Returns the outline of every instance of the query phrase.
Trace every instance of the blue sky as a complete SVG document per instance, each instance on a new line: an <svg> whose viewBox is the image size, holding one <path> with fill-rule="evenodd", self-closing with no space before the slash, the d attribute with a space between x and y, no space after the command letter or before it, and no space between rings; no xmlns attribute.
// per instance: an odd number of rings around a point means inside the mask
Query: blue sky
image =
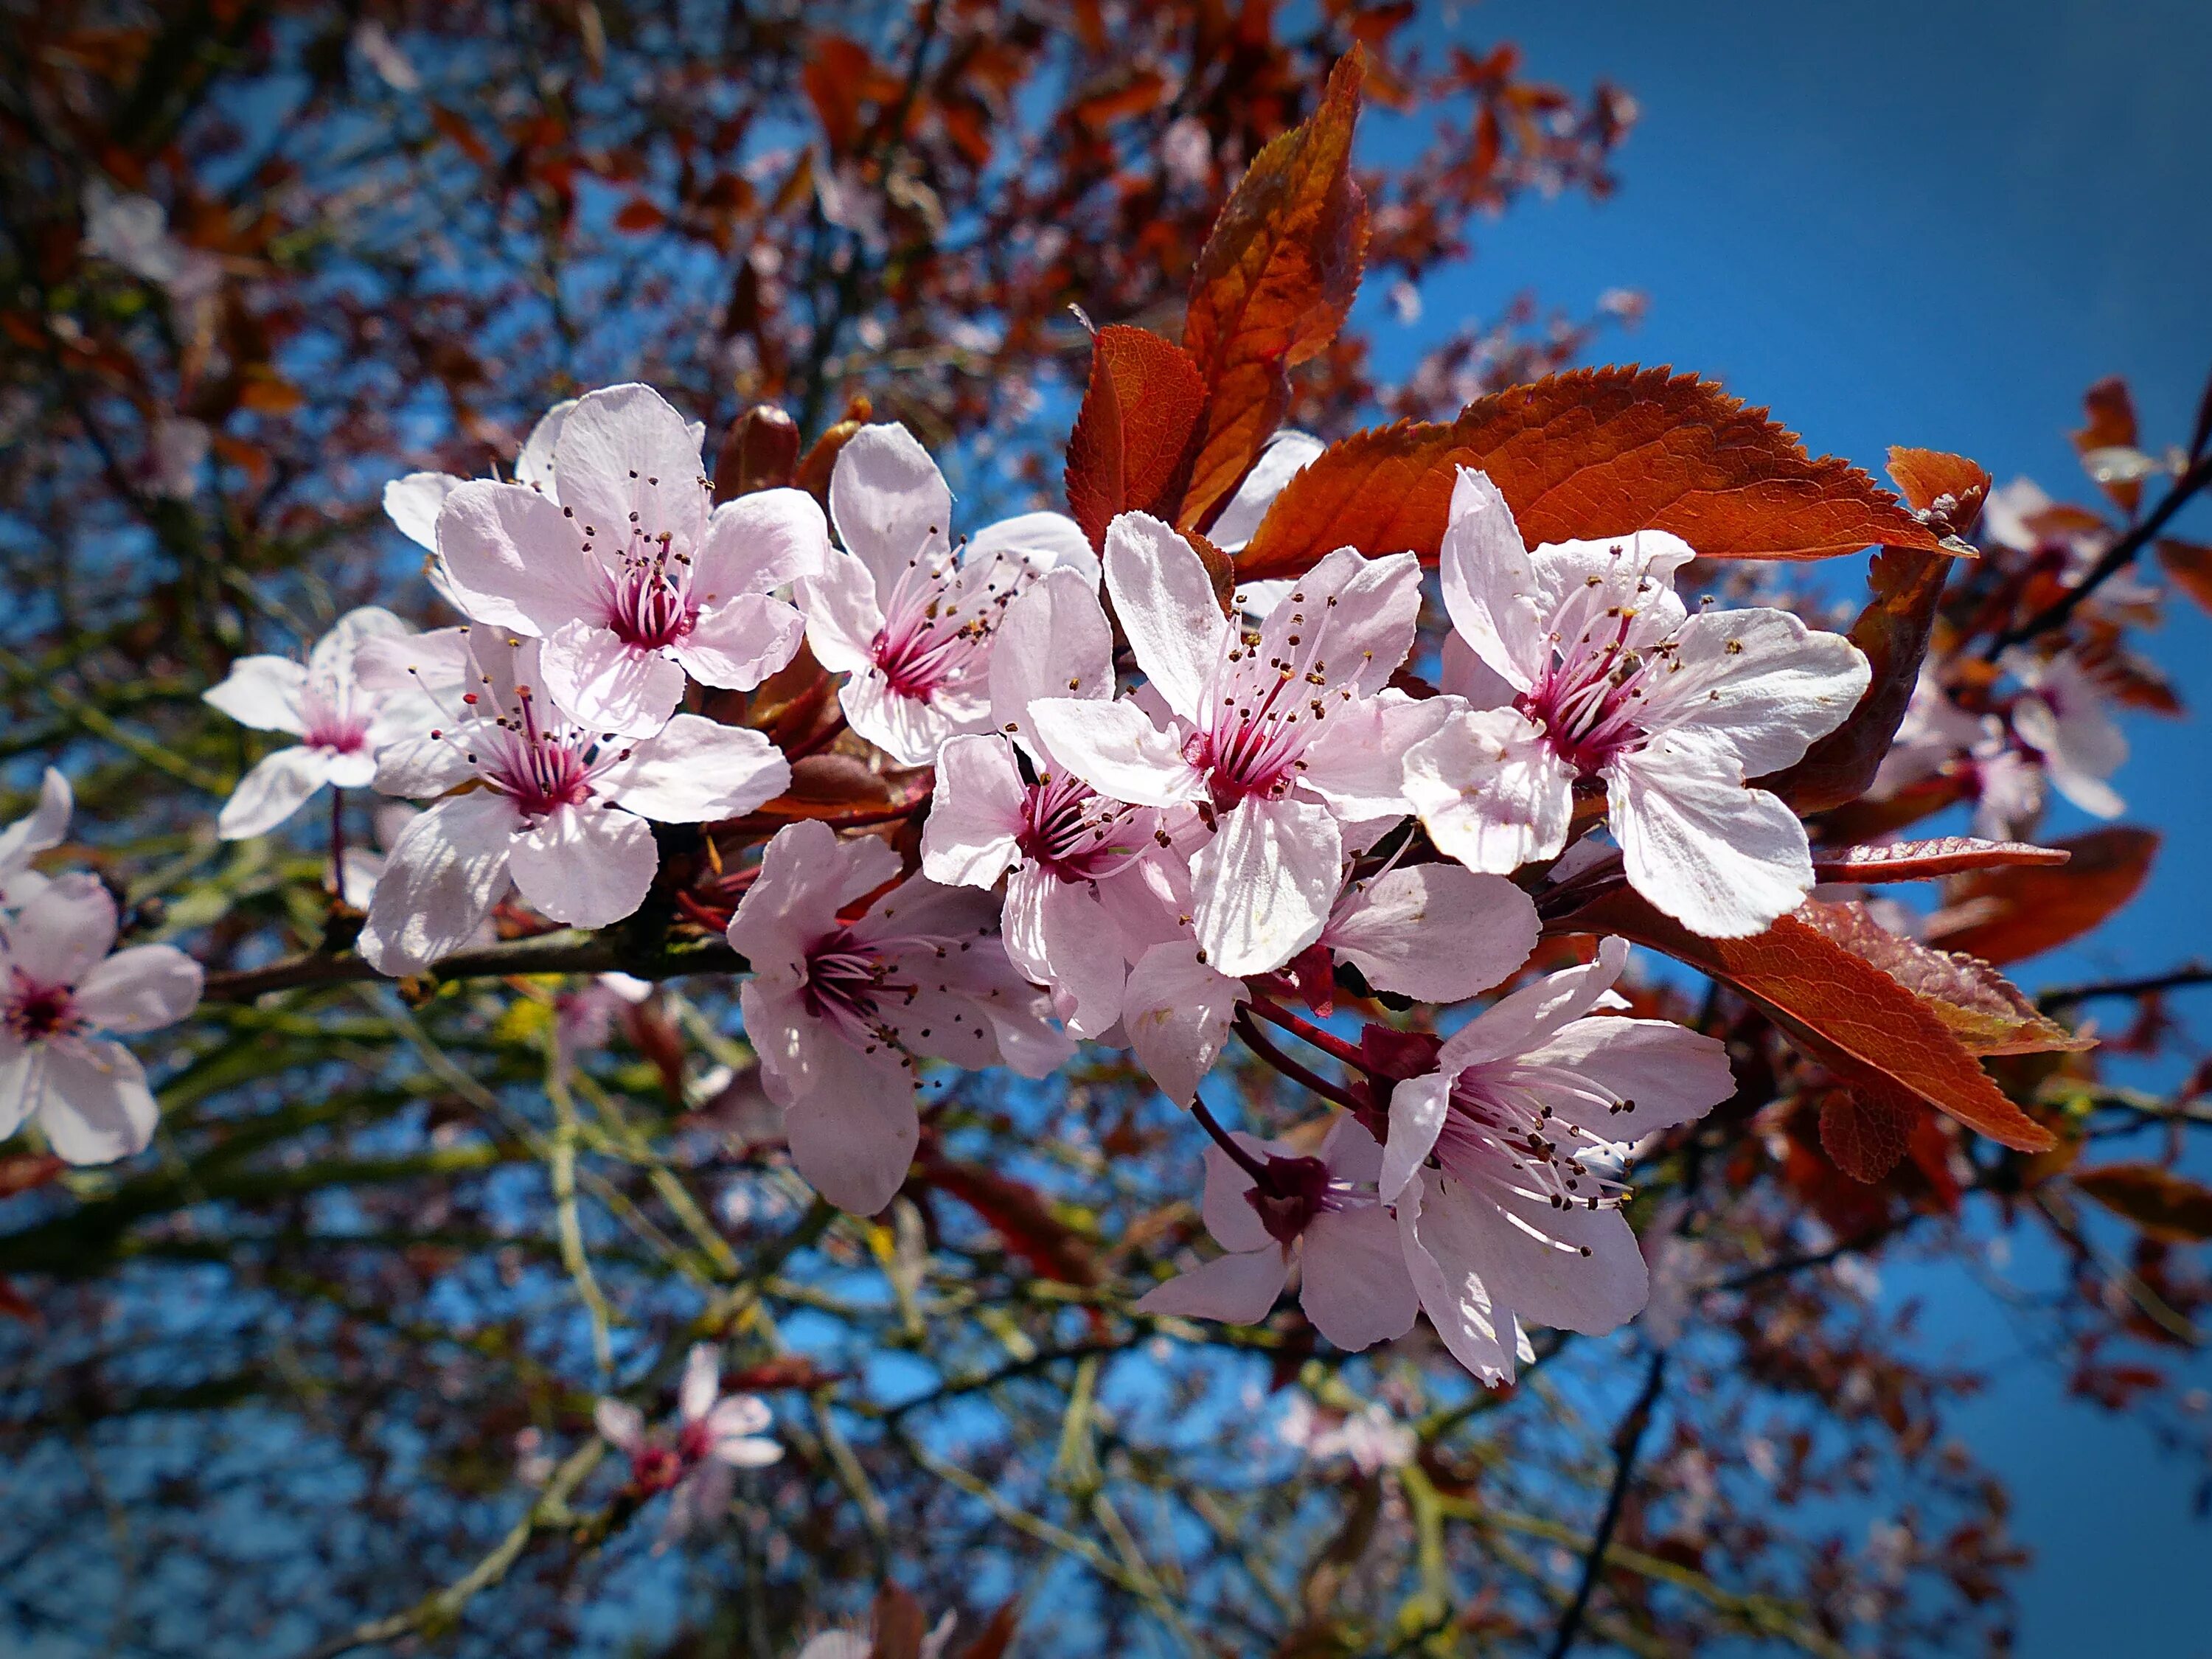
<svg viewBox="0 0 2212 1659"><path fill-rule="evenodd" d="M1578 313L1616 284L1644 291L1651 311L1637 332L1607 341L1607 355L1696 370L1772 409L1813 447L1878 469L1889 443L1921 444L1972 454L2003 479L2026 471L2060 496L2088 497L2068 441L2082 388L2106 373L2129 376L2153 443L2184 441L2212 353L2212 214L2206 213L2204 96L2212 82L2212 8L2166 0L2116 6L1881 0L1826 6L1601 0L1542 4L1470 5L1437 33L1474 45L1516 39L1533 75L1580 88L1602 76L1628 86L1644 113L1620 159L1622 189L1610 202L1528 203L1479 232L1476 259L1425 284L1424 319L1403 331L1379 324L1380 344L1407 352L1462 315L1486 316L1524 289ZM2193 1470L2163 1459L2138 1428L2073 1402L2004 1310L1962 1270L1892 1267L1890 1294L1923 1296L1944 1352L1990 1367L1995 1388L1955 1411L1953 1425L2014 1488L2014 1532L2038 1553L2022 1589L2022 1657L2120 1651L2212 1654L2185 1584L2200 1583L2212 1530L2190 1517ZM2129 721L2136 754L2118 779L2133 819L2168 836L2149 887L2130 912L2077 949L2029 968L2030 983L2163 965L2204 951L2212 910L2201 726L2145 719ZM2212 622L2181 605L2154 647L2197 711L2212 711ZM2199 503L2176 530L2212 540L2212 515ZM2083 827L2068 813L2050 831Z"/></svg>

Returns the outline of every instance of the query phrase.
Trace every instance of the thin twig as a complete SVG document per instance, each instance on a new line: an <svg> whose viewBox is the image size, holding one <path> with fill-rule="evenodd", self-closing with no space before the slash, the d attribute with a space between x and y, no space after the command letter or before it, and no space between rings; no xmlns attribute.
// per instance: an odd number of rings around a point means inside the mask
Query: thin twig
<svg viewBox="0 0 2212 1659"><path fill-rule="evenodd" d="M1320 1097L1352 1111L1358 1111L1363 1103L1341 1085L1332 1083L1288 1056L1253 1024L1249 1015L1240 1006L1233 1018L1233 1029L1251 1051L1279 1073Z"/></svg>
<svg viewBox="0 0 2212 1659"><path fill-rule="evenodd" d="M1664 1381L1668 1356L1662 1348L1651 1355L1643 1388L1614 1434L1615 1468L1607 1504L1585 1554L1580 1586L1563 1617L1548 1659L1566 1659L1586 1616L1590 1600L1605 1566L1607 1552L1633 1482L1635 1462Z"/></svg>
<svg viewBox="0 0 2212 1659"><path fill-rule="evenodd" d="M2094 982L2043 991L2035 1000L2045 1011L2063 1008L2092 1000L2148 996L2166 991L2212 984L2212 966L2193 963L2162 973L2137 978Z"/></svg>

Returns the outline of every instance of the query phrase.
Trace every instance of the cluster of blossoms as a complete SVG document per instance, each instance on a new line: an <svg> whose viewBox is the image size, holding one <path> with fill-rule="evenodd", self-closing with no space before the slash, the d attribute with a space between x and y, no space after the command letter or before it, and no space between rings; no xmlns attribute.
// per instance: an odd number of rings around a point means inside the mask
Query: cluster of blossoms
<svg viewBox="0 0 2212 1659"><path fill-rule="evenodd" d="M1417 665L1424 575L1413 553L1338 549L1297 578L1222 598L1193 543L1140 512L1114 518L1097 549L1071 520L1030 513L955 538L951 489L923 447L901 426L863 426L839 451L825 497L774 488L714 505L696 428L646 386L597 391L549 413L505 481L416 474L387 490L392 519L432 552L432 581L467 621L420 635L376 609L346 616L306 662L246 658L208 700L240 721L297 738L254 767L222 814L226 837L267 832L325 784L424 803L338 882L366 908L358 949L382 973L415 974L483 937L510 892L545 922L597 929L632 915L662 878L664 825L730 824L785 793L793 767L763 732L708 717L708 692L751 690L806 650L837 687L843 760L883 770L934 769L917 847L890 828L786 822L735 879L726 942L745 959L743 1019L798 1170L835 1204L870 1215L890 1202L918 1149L918 1091L929 1062L1047 1077L1086 1041L1123 1048L1211 1133L1203 1216L1223 1254L1154 1288L1140 1304L1156 1314L1263 1319L1293 1275L1316 1328L1348 1350L1404 1334L1420 1311L1476 1376L1510 1379L1534 1325L1608 1331L1643 1306L1646 1269L1621 1209L1633 1144L1703 1113L1733 1089L1721 1043L1621 1010L1626 943L1603 939L1592 961L1525 979L1546 883L1622 881L1681 926L1715 938L1753 934L1802 902L1814 879L1805 829L1757 780L1791 764L1857 703L1869 670L1853 645L1775 608L1692 611L1673 589L1693 550L1663 532L1528 548L1489 479L1461 472L1441 552L1442 659ZM1199 1097L1232 1030L1327 1094L1334 1121L1291 1144L1227 1133ZM1503 990L1483 1012L1369 1026L1358 1049L1286 1006L1326 1009L1337 986L1440 1010ZM1219 516L1219 534L1241 540L1313 447L1285 436ZM1340 1086L1295 1066L1260 1032L1270 1024L1355 1064ZM641 1457L641 1428L618 1413L608 1436ZM84 1018L120 1018L87 988ZM721 1445L688 1407L686 1435Z"/></svg>

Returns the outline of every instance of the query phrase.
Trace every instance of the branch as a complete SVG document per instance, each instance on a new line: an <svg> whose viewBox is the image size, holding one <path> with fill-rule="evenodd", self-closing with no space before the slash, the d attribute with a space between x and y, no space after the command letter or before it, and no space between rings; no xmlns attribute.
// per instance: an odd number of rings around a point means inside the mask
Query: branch
<svg viewBox="0 0 2212 1659"><path fill-rule="evenodd" d="M1582 1578L1573 1601L1566 1610L1550 1652L1550 1659L1566 1659L1582 1626L1632 1482L1634 1465L1664 1380L1668 1357L1665 1350L1652 1352L1643 1388L1615 1433L1615 1469L1605 1510L1584 1556Z"/></svg>
<svg viewBox="0 0 2212 1659"><path fill-rule="evenodd" d="M2212 984L2212 966L2192 963L2160 974L2131 979L2093 982L2043 991L2035 998L2039 1007L2049 1011L2066 1007L2092 1000L2148 996L2166 991Z"/></svg>
<svg viewBox="0 0 2212 1659"><path fill-rule="evenodd" d="M641 979L660 980L701 973L730 975L746 970L745 958L720 941L639 954L617 937L603 934L581 939L547 936L458 952L438 961L418 977L437 984L514 975L623 972ZM207 1001L247 1001L267 993L308 987L374 981L387 978L357 955L318 951L284 959L261 968L209 975L202 997Z"/></svg>
<svg viewBox="0 0 2212 1659"><path fill-rule="evenodd" d="M2130 563L2197 492L2212 482L2212 455L2199 457L2179 479L2148 516L2135 526L2103 554L2082 580L2027 622L1998 633L1984 653L1984 659L1994 661L2007 649L2063 625L2096 588Z"/></svg>

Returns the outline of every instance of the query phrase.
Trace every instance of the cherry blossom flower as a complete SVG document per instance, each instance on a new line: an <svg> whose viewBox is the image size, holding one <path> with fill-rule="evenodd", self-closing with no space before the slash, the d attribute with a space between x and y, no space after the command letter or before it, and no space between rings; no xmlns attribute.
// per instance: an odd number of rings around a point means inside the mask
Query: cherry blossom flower
<svg viewBox="0 0 2212 1659"><path fill-rule="evenodd" d="M1346 548L1323 557L1253 630L1237 628L1222 614L1199 556L1169 525L1140 514L1123 514L1108 529L1104 577L1149 688L1145 701L1050 698L1036 702L1030 717L1054 757L1101 793L1144 806L1192 805L1218 830L1192 861L1194 934L1205 963L1231 976L1273 970L1316 939L1339 890L1347 831L1405 815L1401 758L1410 744L1436 731L1455 705L1379 694L1411 647L1419 605L1419 568L1410 553L1370 561ZM1146 712L1149 702L1164 705L1164 728Z"/></svg>
<svg viewBox="0 0 2212 1659"><path fill-rule="evenodd" d="M1475 873L1454 863L1392 867L1346 883L1313 948L1356 968L1371 988L1438 1005L1463 1000L1502 982L1518 969L1534 948L1541 925L1533 902L1521 889L1502 876Z"/></svg>
<svg viewBox="0 0 2212 1659"><path fill-rule="evenodd" d="M110 953L118 928L115 902L96 877L75 872L48 881L0 927L0 1139L34 1119L57 1155L76 1164L106 1164L144 1150L158 1120L158 1109L137 1057L104 1033L136 1034L160 1029L185 1018L198 1003L204 978L198 963L172 945L140 945Z"/></svg>
<svg viewBox="0 0 2212 1659"><path fill-rule="evenodd" d="M1607 939L1595 963L1547 975L1507 995L1445 1040L1433 1073L1395 1085L1378 1186L1383 1200L1395 1204L1406 1260L1424 1307L1449 1351L1486 1383L1510 1381L1528 1323L1601 1334L1635 1316L1647 1297L1645 1261L1620 1206L1626 1192L1618 1175L1633 1139L1698 1117L1734 1090L1724 1044L1668 1022L1595 1015L1628 960L1626 941Z"/></svg>
<svg viewBox="0 0 2212 1659"><path fill-rule="evenodd" d="M831 552L822 574L801 584L809 645L824 669L848 675L839 699L850 728L906 766L928 765L948 737L987 730L991 718L988 675L994 637L1005 607L1031 581L1048 569L1066 566L1096 581L1097 562L1079 526L1061 515L1035 512L994 524L956 551L950 538L951 495L935 464L912 434L896 423L862 427L841 450L830 480L830 514L842 549Z"/></svg>
<svg viewBox="0 0 2212 1659"><path fill-rule="evenodd" d="M212 255L179 242L169 232L166 211L158 202L142 193L118 193L105 179L94 179L85 186L82 203L85 220L84 250L106 259L143 280L167 289L176 303L185 306L208 293L220 278L220 264Z"/></svg>
<svg viewBox="0 0 2212 1659"><path fill-rule="evenodd" d="M1405 1334L1413 1323L1418 1304L1393 1219L1370 1188L1382 1168L1382 1149L1356 1118L1340 1115L1316 1156L1298 1157L1286 1146L1238 1133L1232 1139L1266 1174L1257 1176L1217 1144L1207 1145L1202 1212L1208 1232L1229 1253L1155 1287L1136 1304L1139 1310L1252 1324L1267 1317L1295 1264L1301 1278L1300 1304L1318 1331L1338 1346L1352 1352Z"/></svg>
<svg viewBox="0 0 2212 1659"><path fill-rule="evenodd" d="M50 766L44 771L39 803L31 813L0 830L0 912L19 907L46 888L48 879L31 867L32 858L60 844L66 836L73 809L73 794L65 776Z"/></svg>
<svg viewBox="0 0 2212 1659"><path fill-rule="evenodd" d="M358 948L381 973L415 974L469 939L512 882L525 900L550 920L579 927L602 927L633 914L649 890L659 862L650 823L693 823L740 817L785 790L790 770L781 754L760 733L679 714L651 738L622 741L579 726L538 692L540 642L490 629L448 629L410 641L417 680L428 688L451 683L465 672L470 687L444 722L381 753L374 786L386 793L418 799L444 797L406 825L392 845L372 896Z"/></svg>
<svg viewBox="0 0 2212 1659"><path fill-rule="evenodd" d="M437 521L447 497L467 480L452 474L421 471L386 483L381 498L386 513L398 529L434 556L437 552ZM572 398L554 404L534 426L519 453L514 467L514 482L552 495L555 448L562 427L578 400ZM445 589L443 574L435 573L433 580L459 610L459 602Z"/></svg>
<svg viewBox="0 0 2212 1659"><path fill-rule="evenodd" d="M804 634L804 618L769 590L817 570L827 552L827 526L811 496L793 489L759 491L711 510L697 433L650 387L628 383L586 394L553 428L550 481L460 483L445 496L437 520L438 560L450 595L474 620L543 639L544 690L582 723L617 735L648 736L659 728L682 700L686 674L707 685L748 690L792 659Z"/></svg>
<svg viewBox="0 0 2212 1659"><path fill-rule="evenodd" d="M1371 1477L1385 1469L1406 1467L1413 1462L1419 1451L1419 1437L1412 1427L1395 1416L1381 1401L1370 1401L1356 1412L1325 1413L1316 1409L1310 1397L1302 1391L1292 1391L1276 1427L1276 1437L1281 1443L1301 1451L1309 1461L1320 1463L1339 1455L1347 1456L1361 1474Z"/></svg>
<svg viewBox="0 0 2212 1659"><path fill-rule="evenodd" d="M1806 830L1780 799L1747 782L1789 765L1849 715L1869 680L1865 658L1842 636L1810 630L1791 613L1767 607L1689 614L1671 584L1693 550L1674 536L1645 531L1620 542L1569 542L1526 550L1503 495L1484 474L1461 468L1441 557L1443 593L1455 627L1494 684L1493 706L1460 714L1406 757L1406 788L1437 847L1474 869L1503 873L1558 854L1567 843L1578 782L1601 781L1630 884L1660 910L1707 937L1755 934L1802 902L1813 881Z"/></svg>
<svg viewBox="0 0 2212 1659"><path fill-rule="evenodd" d="M2075 653L2063 651L2045 659L2018 652L2008 655L2004 665L2024 688L2011 708L2011 729L2040 763L2051 787L2073 805L2094 817L2110 819L2124 810L2124 803L2107 781L2128 758L2128 743L2112 716L2106 695Z"/></svg>
<svg viewBox="0 0 2212 1659"><path fill-rule="evenodd" d="M1251 999L1244 981L1222 973L1201 960L1195 943L1185 938L1151 945L1138 957L1128 974L1124 994L1123 1028L1139 1063L1173 1102L1186 1106L1196 1098L1199 1085L1224 1049L1238 1005Z"/></svg>
<svg viewBox="0 0 2212 1659"><path fill-rule="evenodd" d="M238 659L224 680L204 694L204 701L244 726L298 736L300 743L270 753L245 775L217 817L217 835L225 839L249 838L277 828L325 784L337 788L366 787L374 779L378 754L390 744L417 735L428 722L434 708L417 687L386 684L362 674L361 658L372 641L403 640L410 632L402 620L379 607L362 607L348 613L314 647L305 665L279 656L258 655Z"/></svg>
<svg viewBox="0 0 2212 1659"><path fill-rule="evenodd" d="M785 1109L785 1132L800 1173L834 1204L860 1215L881 1212L902 1184L920 1137L915 1094L920 1059L933 1056L973 1070L1002 1062L1025 1077L1044 1078L1073 1055L1073 1043L1046 1023L1047 1000L1012 967L993 927L997 904L987 893L914 878L884 893L854 921L840 914L898 877L900 859L874 838L840 842L830 827L810 820L785 827L768 843L759 872L726 930L729 942L753 968L739 993L745 1030L758 1054L769 1097Z"/></svg>
<svg viewBox="0 0 2212 1659"><path fill-rule="evenodd" d="M672 1494L656 1550L720 1522L729 1509L737 1470L772 1465L784 1455L781 1445L762 1436L772 1419L766 1403L752 1395L720 1395L720 1352L713 1345L699 1344L690 1348L678 1389L678 1423L672 1442L650 1434L638 1409L623 1401L602 1397L594 1407L594 1422L602 1437L631 1459L630 1486L642 1496L668 1491Z"/></svg>
<svg viewBox="0 0 2212 1659"><path fill-rule="evenodd" d="M1142 864L1159 853L1158 812L1103 798L1055 761L1027 719L1030 705L1047 694L1110 699L1115 690L1111 631L1089 580L1074 569L1051 570L1006 609L988 669L993 720L1005 734L954 736L940 750L932 810L922 836L922 871L939 884L988 888L1006 878L1002 926L1007 955L1029 978L1054 988L1071 1036L1098 1037L1120 1020L1131 935L1116 918L1133 906L1160 908Z"/></svg>

